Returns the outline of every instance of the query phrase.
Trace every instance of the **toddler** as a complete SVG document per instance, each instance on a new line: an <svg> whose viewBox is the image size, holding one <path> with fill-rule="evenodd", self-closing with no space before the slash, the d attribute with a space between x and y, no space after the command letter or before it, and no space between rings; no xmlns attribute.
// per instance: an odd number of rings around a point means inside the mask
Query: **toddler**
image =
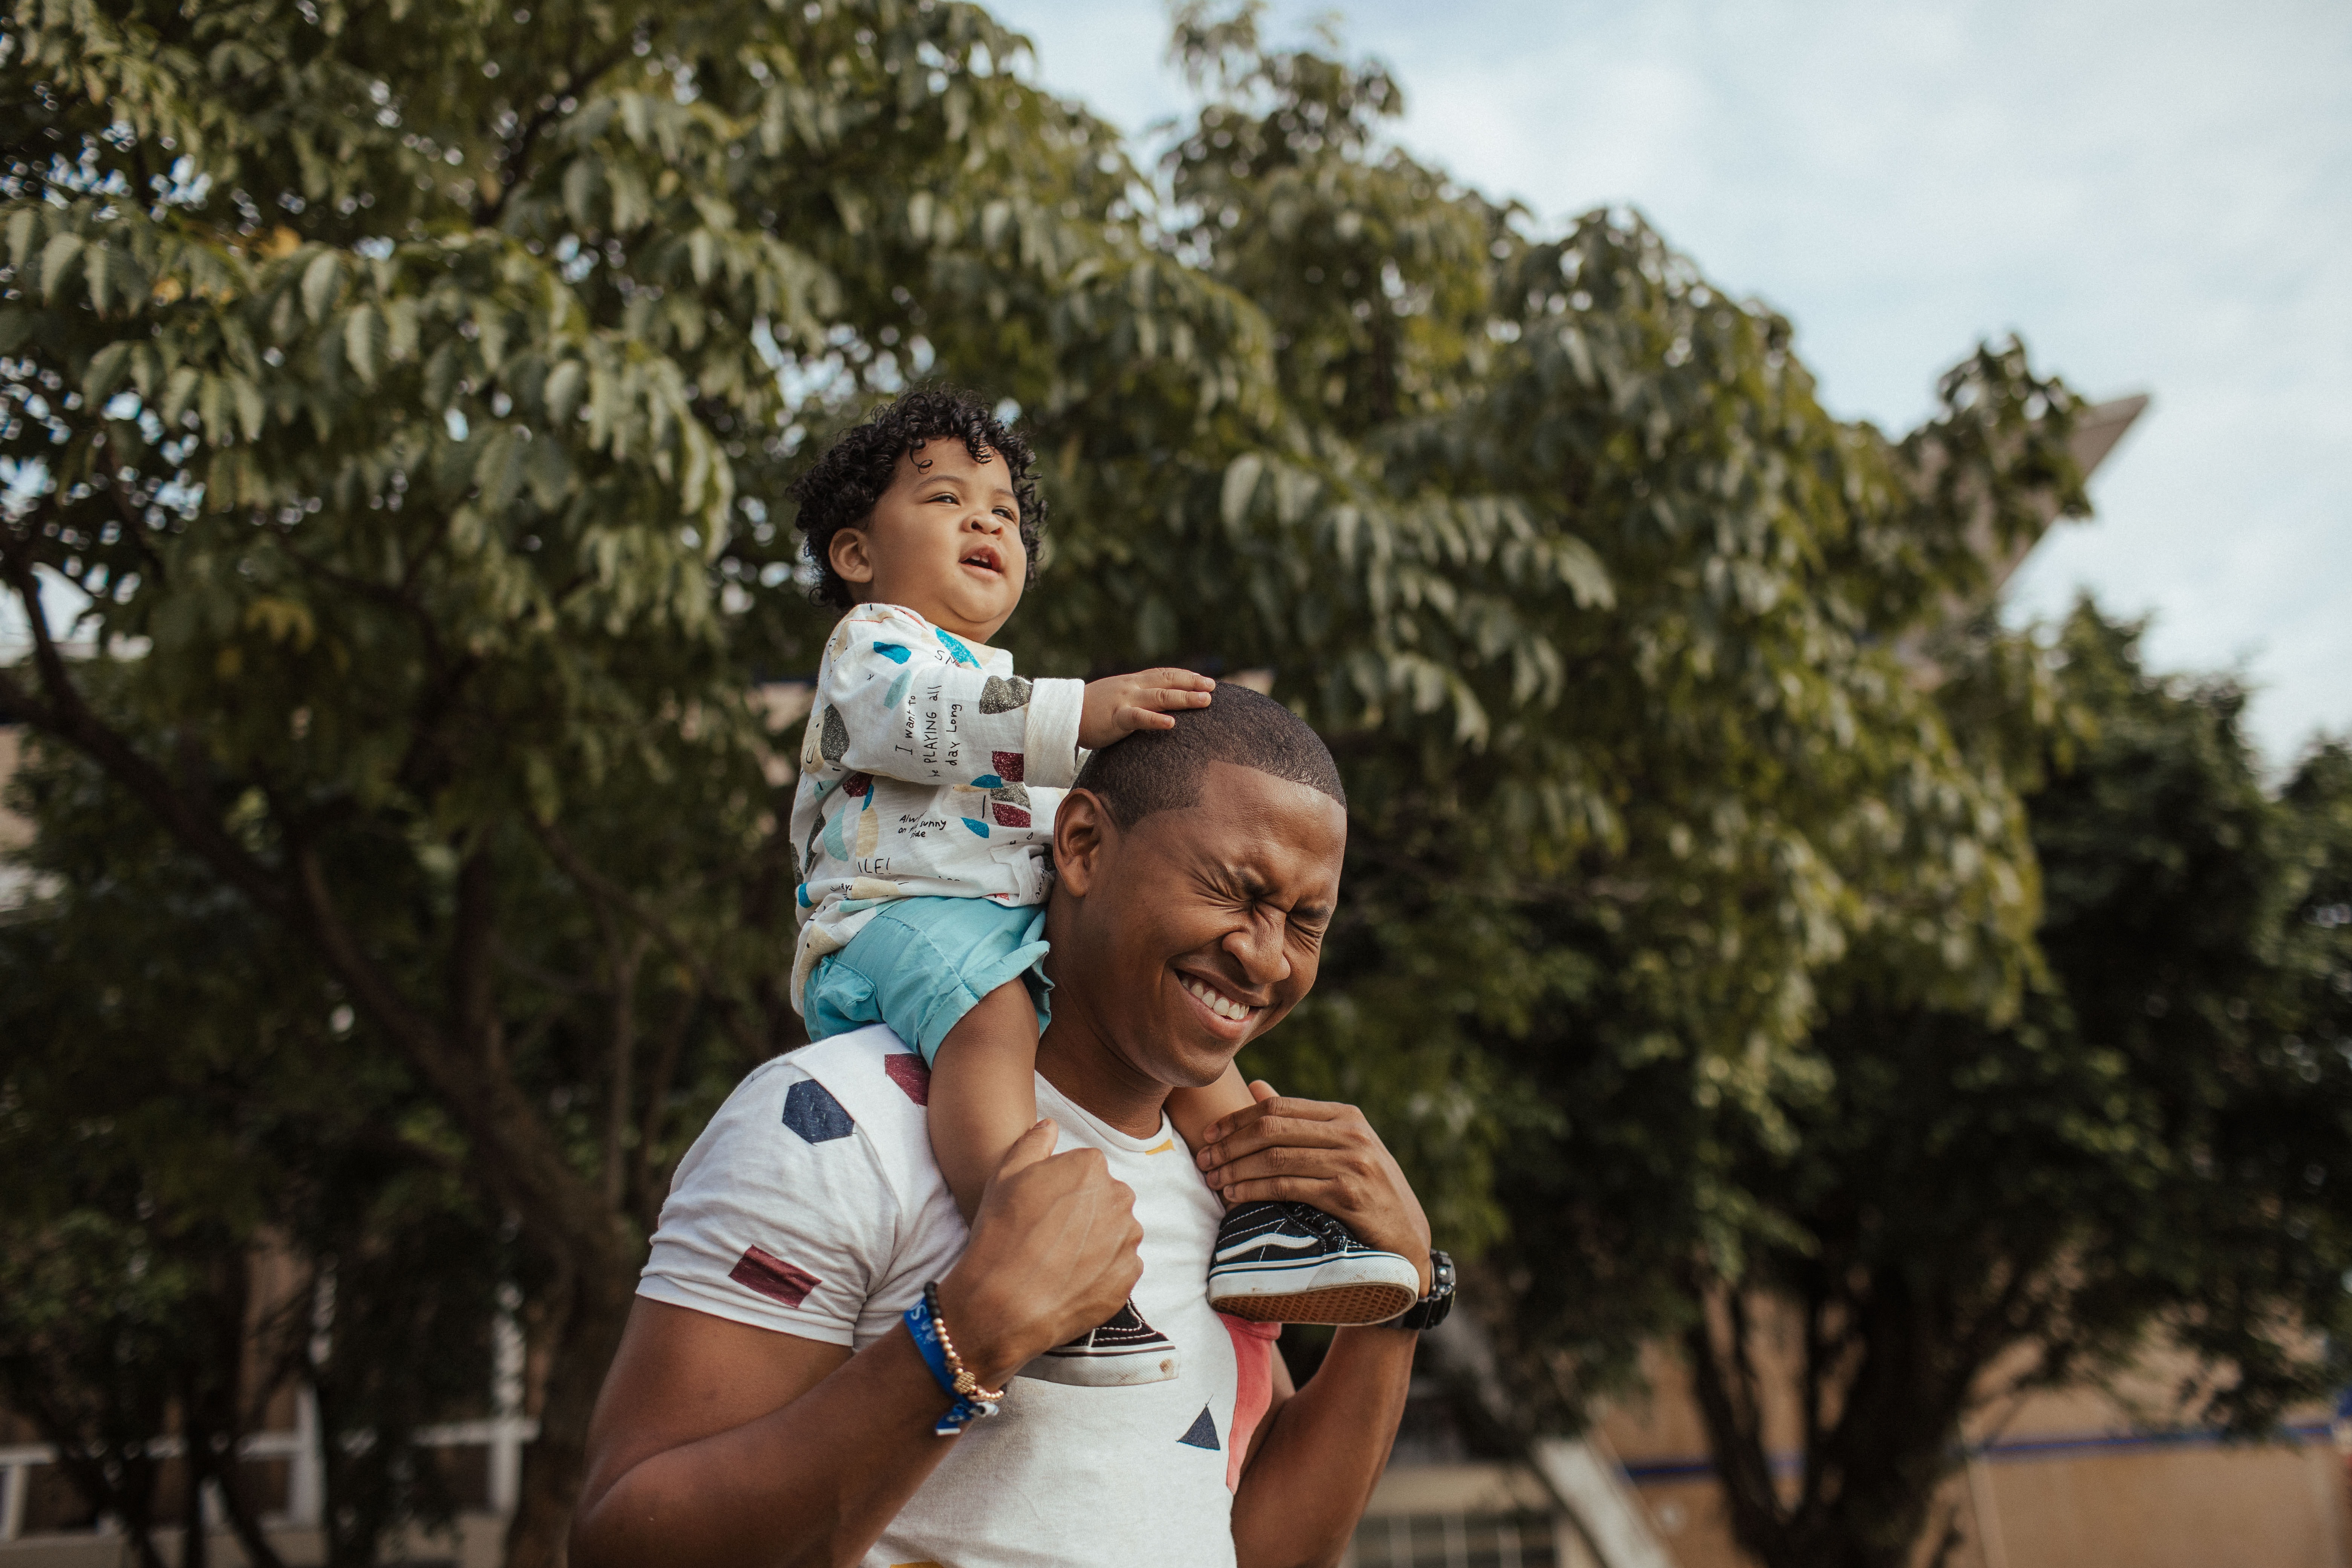
<svg viewBox="0 0 2352 1568"><path fill-rule="evenodd" d="M1010 655L988 645L1020 602L1043 521L1027 444L961 394L927 389L908 393L839 439L793 488L823 601L845 610L822 657L791 825L802 876L792 994L813 1039L883 1022L931 1066L928 1116L936 1162L968 1220L1004 1152L1036 1119L1033 1072L1039 1033L1050 1018L1043 935L1055 813L1084 755L1140 728L1173 728L1176 712L1210 704L1215 683L1188 670L1164 668L1088 682L1017 677ZM1301 1204L1236 1205L1222 1225L1210 1287L1216 1309L1261 1321L1349 1323L1386 1321L1418 1298L1419 1273L1406 1258L1363 1246L1337 1220ZM1129 1306L1105 1325L1032 1363L1024 1375L1110 1387L1173 1377L1174 1348ZM1195 1152L1208 1125L1255 1102L1231 1065L1215 1085L1171 1093L1168 1114Z"/></svg>

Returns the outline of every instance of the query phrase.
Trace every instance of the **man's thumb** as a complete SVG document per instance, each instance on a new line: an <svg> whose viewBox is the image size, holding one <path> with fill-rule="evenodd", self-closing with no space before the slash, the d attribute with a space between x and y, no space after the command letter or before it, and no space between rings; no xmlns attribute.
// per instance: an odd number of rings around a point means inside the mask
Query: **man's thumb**
<svg viewBox="0 0 2352 1568"><path fill-rule="evenodd" d="M997 1173L998 1177L1009 1175L1042 1161L1053 1152L1058 1135L1058 1125L1049 1119L1041 1119L1014 1141L1001 1162Z"/></svg>

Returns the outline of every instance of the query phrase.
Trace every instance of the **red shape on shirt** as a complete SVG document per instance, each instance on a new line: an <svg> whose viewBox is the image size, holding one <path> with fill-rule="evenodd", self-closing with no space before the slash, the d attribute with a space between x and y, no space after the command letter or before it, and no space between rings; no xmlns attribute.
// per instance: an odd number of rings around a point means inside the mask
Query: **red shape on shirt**
<svg viewBox="0 0 2352 1568"><path fill-rule="evenodd" d="M756 1246L749 1247L730 1274L730 1279L789 1308L798 1308L821 1281L814 1276Z"/></svg>
<svg viewBox="0 0 2352 1568"><path fill-rule="evenodd" d="M1235 1492L1255 1429L1271 1405L1273 1359L1281 1324L1254 1322L1220 1312L1219 1317L1226 1328L1235 1354L1237 1376L1234 1411L1227 1432L1228 1490Z"/></svg>
<svg viewBox="0 0 2352 1568"><path fill-rule="evenodd" d="M992 770L997 776L1008 784L1024 783L1024 757L1023 752L996 751L992 752Z"/></svg>
<svg viewBox="0 0 2352 1568"><path fill-rule="evenodd" d="M927 1107L929 1073L919 1056L906 1053L890 1053L882 1058L883 1070L916 1105Z"/></svg>
<svg viewBox="0 0 2352 1568"><path fill-rule="evenodd" d="M845 776L841 785L841 793L846 796L865 796L872 789L873 780L870 774L858 771Z"/></svg>
<svg viewBox="0 0 2352 1568"><path fill-rule="evenodd" d="M1032 825L1031 814L1025 809L1004 803L992 803L992 809L997 826L1012 827L1026 827Z"/></svg>

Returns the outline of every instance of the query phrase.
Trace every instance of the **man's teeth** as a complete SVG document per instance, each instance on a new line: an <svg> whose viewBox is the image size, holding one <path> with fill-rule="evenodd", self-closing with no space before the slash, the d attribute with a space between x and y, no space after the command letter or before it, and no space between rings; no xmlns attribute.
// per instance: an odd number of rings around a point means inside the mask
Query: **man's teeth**
<svg viewBox="0 0 2352 1568"><path fill-rule="evenodd" d="M1184 988L1221 1017L1239 1021L1250 1016L1251 1009L1227 997L1214 989L1192 979L1184 978L1181 982Z"/></svg>

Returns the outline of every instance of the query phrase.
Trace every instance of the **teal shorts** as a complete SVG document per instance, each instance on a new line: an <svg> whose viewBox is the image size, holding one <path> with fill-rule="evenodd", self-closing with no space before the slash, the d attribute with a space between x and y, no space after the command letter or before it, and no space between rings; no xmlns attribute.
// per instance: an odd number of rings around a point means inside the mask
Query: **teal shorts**
<svg viewBox="0 0 2352 1568"><path fill-rule="evenodd" d="M812 1041L877 1023L887 1025L929 1065L945 1036L982 997L1016 977L1026 982L1041 1034L1050 1018L1049 982L1043 973L1045 905L1007 908L982 898L927 897L898 900L881 905L845 947L820 961L806 984L803 998L805 1020Z"/></svg>

